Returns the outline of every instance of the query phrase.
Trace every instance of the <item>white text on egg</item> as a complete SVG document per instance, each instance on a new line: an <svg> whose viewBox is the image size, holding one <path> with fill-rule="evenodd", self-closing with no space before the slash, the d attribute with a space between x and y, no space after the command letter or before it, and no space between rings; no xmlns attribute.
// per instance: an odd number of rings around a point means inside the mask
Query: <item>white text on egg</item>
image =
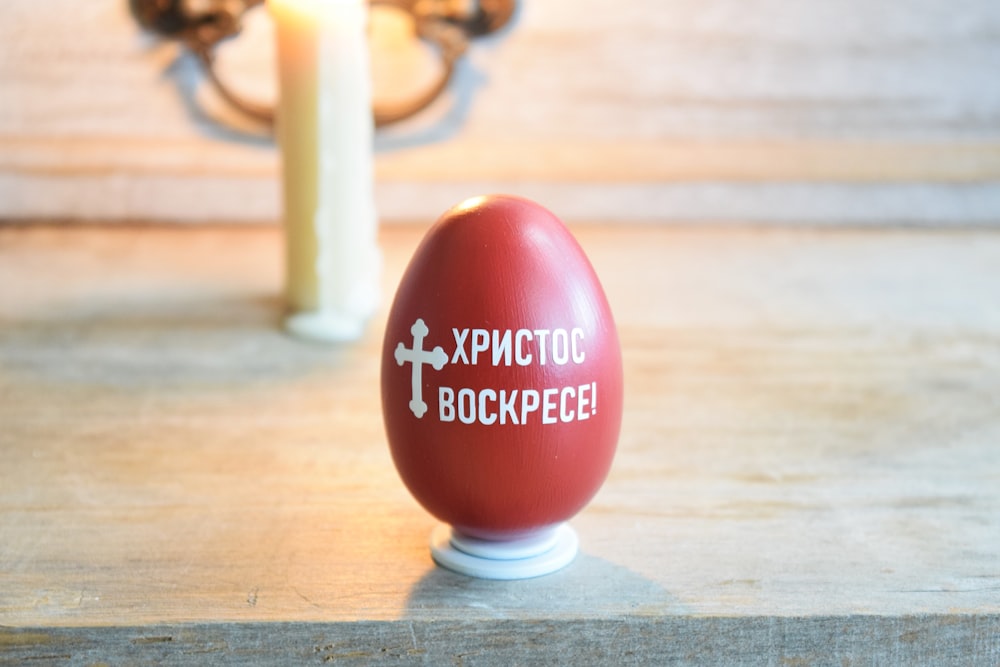
<svg viewBox="0 0 1000 667"><path fill-rule="evenodd" d="M579 364L586 360L583 345L584 331L577 327L569 330L560 328L552 329L542 329L492 330L477 328L452 329L456 347L450 363L455 364L475 365L480 363L480 356L489 359L493 366L511 366L513 362L520 366L527 366L535 362L543 366L550 362L560 366L571 362Z"/></svg>
<svg viewBox="0 0 1000 667"><path fill-rule="evenodd" d="M444 422L453 422L457 419L464 424L480 423L488 426L497 423L502 424L525 425L533 415L540 415L542 424L566 423L588 419L597 412L597 382L591 382L583 385L558 388L511 390L484 389L477 391L470 388L462 388L457 391L450 387L439 387L439 421Z"/></svg>

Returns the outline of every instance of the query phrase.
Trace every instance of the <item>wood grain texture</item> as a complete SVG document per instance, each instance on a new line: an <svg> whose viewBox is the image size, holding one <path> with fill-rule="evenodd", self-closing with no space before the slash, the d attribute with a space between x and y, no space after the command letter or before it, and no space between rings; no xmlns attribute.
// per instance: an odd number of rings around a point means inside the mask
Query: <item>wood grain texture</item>
<svg viewBox="0 0 1000 667"><path fill-rule="evenodd" d="M1000 62L1000 6L988 0L890 2L823 0L805 5L788 0L635 0L618 8L597 0L524 2L512 28L473 45L448 96L422 116L378 137L378 208L388 220L426 220L472 192L523 191L580 220L721 220L996 223L1000 216L1000 100L993 63ZM270 138L225 107L206 86L197 66L176 47L141 34L128 14L126 0L50 0L42 12L29 0L7 0L0 9L0 218L122 220L275 221L279 214L277 157ZM223 76L246 95L263 100L274 98L271 27L264 11L250 12L245 33L218 54ZM401 87L394 69L379 78L383 90Z"/></svg>
<svg viewBox="0 0 1000 667"><path fill-rule="evenodd" d="M0 236L0 660L175 664L312 661L497 664L546 662L757 664L993 664L1000 659L1000 568L997 518L1000 514L1000 234L990 232L652 228L610 225L576 230L605 285L625 347L626 409L618 456L606 486L574 521L583 553L569 569L539 580L503 583L470 580L435 568L427 552L432 520L410 499L392 467L382 429L377 388L381 317L357 346L334 348L298 343L279 332L280 237L264 228L5 227ZM420 237L418 228L384 229L386 300Z"/></svg>
<svg viewBox="0 0 1000 667"><path fill-rule="evenodd" d="M642 617L619 620L583 621L494 619L486 636L481 622L459 621L268 624L154 626L142 628L54 629L43 632L0 630L0 663L21 664L21 660L59 663L72 660L85 664L117 663L171 665L315 664L520 665L582 664L619 665L723 664L738 667L758 665L842 665L846 664L967 665L989 664L996 657L1000 620L996 616L971 620L960 616L892 618L868 617L773 618L769 619Z"/></svg>

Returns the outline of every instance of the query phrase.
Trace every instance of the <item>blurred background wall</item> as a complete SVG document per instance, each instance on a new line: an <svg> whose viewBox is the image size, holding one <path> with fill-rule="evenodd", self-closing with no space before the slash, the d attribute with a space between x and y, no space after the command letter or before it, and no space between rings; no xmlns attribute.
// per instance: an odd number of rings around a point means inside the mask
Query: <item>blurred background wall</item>
<svg viewBox="0 0 1000 667"><path fill-rule="evenodd" d="M567 219L579 221L746 221L836 224L1000 224L1000 2L993 0L523 0L512 27L473 44L449 93L421 116L379 133L377 140L377 204L384 222L429 222L450 205L472 194L501 190L533 197ZM143 33L130 16L126 0L5 0L0 6L0 219L205 222L277 222L279 205L277 153L269 134L233 112L216 98L193 59L180 46ZM219 69L236 89L262 101L273 98L273 48L266 10L250 11L244 33L219 51ZM403 70L429 55L421 51L392 66L376 61L379 91L392 93Z"/></svg>

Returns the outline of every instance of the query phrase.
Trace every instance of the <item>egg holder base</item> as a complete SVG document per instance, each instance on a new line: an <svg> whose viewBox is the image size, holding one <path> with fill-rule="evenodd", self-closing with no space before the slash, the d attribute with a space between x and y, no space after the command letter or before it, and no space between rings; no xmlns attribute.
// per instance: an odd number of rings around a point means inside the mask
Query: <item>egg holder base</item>
<svg viewBox="0 0 1000 667"><path fill-rule="evenodd" d="M442 523L435 528L431 536L431 551L434 561L443 568L476 578L499 580L513 580L537 577L556 572L572 562L578 551L578 538L574 529L567 524L563 523L541 534L510 541L492 541L473 538L454 531L451 526Z"/></svg>

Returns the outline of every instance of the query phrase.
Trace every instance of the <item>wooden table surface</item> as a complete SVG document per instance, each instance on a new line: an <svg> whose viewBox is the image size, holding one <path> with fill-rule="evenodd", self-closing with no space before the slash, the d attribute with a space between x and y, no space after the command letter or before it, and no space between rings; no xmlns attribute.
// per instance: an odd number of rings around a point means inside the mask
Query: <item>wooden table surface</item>
<svg viewBox="0 0 1000 667"><path fill-rule="evenodd" d="M408 494L391 465L377 399L383 309L359 344L336 348L299 342L280 332L280 235L272 228L2 227L0 238L0 663L139 664L269 663L581 664L688 663L807 665L1000 664L1000 231L614 227L574 228L604 282L619 324L625 361L626 409L617 458L603 491L572 522L581 537L581 556L565 571L535 580L504 583L472 580L434 567L427 546L434 522ZM386 303L423 231L416 226L383 229Z"/></svg>

